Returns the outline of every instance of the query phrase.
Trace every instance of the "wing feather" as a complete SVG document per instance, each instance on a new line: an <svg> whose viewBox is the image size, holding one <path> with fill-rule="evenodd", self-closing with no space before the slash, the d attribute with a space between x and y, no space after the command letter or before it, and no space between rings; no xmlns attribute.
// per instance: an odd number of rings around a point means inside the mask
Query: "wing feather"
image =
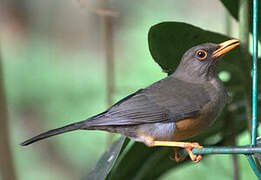
<svg viewBox="0 0 261 180"><path fill-rule="evenodd" d="M133 125L149 123L166 122L175 122L182 119L198 115L202 107L210 100L209 96L203 86L198 84L194 84L182 81L169 76L169 77L159 81L144 89L142 89L128 96L120 101L114 105L109 109L103 113L90 119L89 123L96 126L117 125Z"/></svg>

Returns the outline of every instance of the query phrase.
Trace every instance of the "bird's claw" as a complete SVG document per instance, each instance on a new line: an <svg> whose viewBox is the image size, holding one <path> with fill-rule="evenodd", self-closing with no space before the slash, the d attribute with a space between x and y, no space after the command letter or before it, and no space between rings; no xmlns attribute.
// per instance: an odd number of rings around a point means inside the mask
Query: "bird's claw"
<svg viewBox="0 0 261 180"><path fill-rule="evenodd" d="M195 155L192 151L193 148L202 148L204 147L198 144L200 143L195 142L193 143L189 142L185 142L167 141L153 141L152 146L163 146L174 147L176 151L176 148L184 148L187 152L193 162L198 162L202 159L202 155ZM178 163L186 158L181 157L181 158L179 157L178 152L175 151L175 156L174 158L170 158L176 160Z"/></svg>
<svg viewBox="0 0 261 180"><path fill-rule="evenodd" d="M203 146L200 146L199 143L198 143L194 142L196 143L191 143L187 145L186 146L185 148L192 161L196 163L200 161L202 159L202 155L195 155L192 151L193 148L203 148Z"/></svg>
<svg viewBox="0 0 261 180"><path fill-rule="evenodd" d="M192 151L193 148L203 148L203 146L200 146L198 142L197 144L196 142L194 143L189 143L184 146L184 148L187 152L191 160L196 163L198 162L202 159L202 155L195 155ZM169 156L171 160L175 160L177 162L181 162L185 160L186 156L184 155L180 155L178 152L178 148L174 148L174 157Z"/></svg>

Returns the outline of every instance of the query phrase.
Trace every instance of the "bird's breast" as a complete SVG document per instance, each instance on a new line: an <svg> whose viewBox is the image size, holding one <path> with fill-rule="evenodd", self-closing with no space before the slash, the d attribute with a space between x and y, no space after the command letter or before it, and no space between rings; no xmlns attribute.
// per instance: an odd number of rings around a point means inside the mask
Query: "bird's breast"
<svg viewBox="0 0 261 180"><path fill-rule="evenodd" d="M187 118L183 120L176 122L176 126L175 131L173 136L173 140L185 140L190 138L200 133L209 126L208 125L200 116L192 118Z"/></svg>
<svg viewBox="0 0 261 180"><path fill-rule="evenodd" d="M211 100L206 104L203 106L198 116L194 117L187 118L176 122L176 128L173 137L174 140L185 140L197 135L205 130L211 126L215 121L226 103L227 95L222 83L218 80L207 84L205 88L209 95Z"/></svg>

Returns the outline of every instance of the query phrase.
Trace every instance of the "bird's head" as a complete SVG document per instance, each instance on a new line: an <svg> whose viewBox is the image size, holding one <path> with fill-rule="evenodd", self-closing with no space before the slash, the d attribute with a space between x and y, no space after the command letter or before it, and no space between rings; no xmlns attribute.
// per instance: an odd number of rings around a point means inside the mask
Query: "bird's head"
<svg viewBox="0 0 261 180"><path fill-rule="evenodd" d="M240 40L232 39L219 44L211 43L207 43L203 44L193 47L190 49L184 54L178 67L174 74L174 75L179 77L185 80L198 81L204 80L208 80L214 77L216 77L216 66L218 62L218 61L223 55L231 50L240 44L239 41Z"/></svg>

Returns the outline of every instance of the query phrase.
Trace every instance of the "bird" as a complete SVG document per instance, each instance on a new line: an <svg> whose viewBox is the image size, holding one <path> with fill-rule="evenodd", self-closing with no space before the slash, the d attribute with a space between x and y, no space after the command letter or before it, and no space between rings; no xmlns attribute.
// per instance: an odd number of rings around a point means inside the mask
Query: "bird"
<svg viewBox="0 0 261 180"><path fill-rule="evenodd" d="M82 121L74 123L42 133L21 143L22 147L40 140L63 133L76 130L102 130L114 133L118 133L138 142L142 142L149 147L160 146L164 146L173 147L175 151L175 160L178 162L185 158L179 155L177 149L184 148L193 162L198 162L202 159L202 155L195 155L192 151L193 148L204 148L196 142L186 142L186 140L195 136L201 133L210 127L215 121L228 101L228 96L225 88L217 73L217 66L222 56L240 44L238 39L231 39L219 44L213 43L206 43L195 46L186 51L174 73L152 84L145 88L140 89L117 102L105 111L101 113Z"/></svg>

